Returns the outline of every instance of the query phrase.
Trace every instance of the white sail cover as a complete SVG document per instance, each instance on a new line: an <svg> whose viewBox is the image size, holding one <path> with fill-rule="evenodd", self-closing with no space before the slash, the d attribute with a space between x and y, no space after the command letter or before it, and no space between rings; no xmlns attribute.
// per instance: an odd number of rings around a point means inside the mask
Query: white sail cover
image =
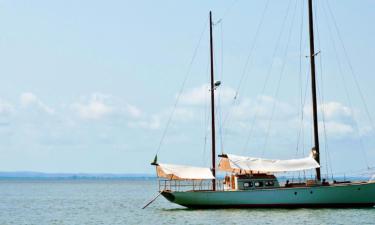
<svg viewBox="0 0 375 225"><path fill-rule="evenodd" d="M162 164L158 164L157 167L157 173L158 177L162 177L175 180L198 180L211 179L215 179L210 169L209 168L199 167L194 167L182 165Z"/></svg>
<svg viewBox="0 0 375 225"><path fill-rule="evenodd" d="M313 157L312 155L306 158L283 160L279 160L248 157L243 156L239 156L231 154L227 154L227 158L222 158L219 165L219 168L224 171L239 173L262 172L285 172L305 170L319 168L320 166Z"/></svg>

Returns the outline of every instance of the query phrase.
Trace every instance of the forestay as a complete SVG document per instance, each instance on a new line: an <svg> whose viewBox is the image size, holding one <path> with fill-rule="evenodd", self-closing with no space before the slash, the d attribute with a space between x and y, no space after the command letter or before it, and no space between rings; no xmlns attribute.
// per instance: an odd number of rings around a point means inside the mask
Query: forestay
<svg viewBox="0 0 375 225"><path fill-rule="evenodd" d="M239 173L262 172L285 172L305 170L319 168L320 166L311 154L309 157L297 159L283 160L279 160L248 157L243 156L239 156L231 154L227 154L226 157L222 158L219 165L219 169L230 172Z"/></svg>
<svg viewBox="0 0 375 225"><path fill-rule="evenodd" d="M158 164L157 167L157 173L158 177L169 178L167 179L178 180L200 180L211 179L215 179L210 169L209 168L199 167L194 167L182 165L164 164Z"/></svg>

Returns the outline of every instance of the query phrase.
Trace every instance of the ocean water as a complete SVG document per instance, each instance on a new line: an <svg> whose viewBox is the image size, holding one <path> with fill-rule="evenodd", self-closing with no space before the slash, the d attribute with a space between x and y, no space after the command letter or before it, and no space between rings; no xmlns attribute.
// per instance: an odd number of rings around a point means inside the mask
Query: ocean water
<svg viewBox="0 0 375 225"><path fill-rule="evenodd" d="M9 179L0 181L0 225L15 224L30 224L41 225L64 224L69 225L80 224L170 224L276 224L280 225L303 224L375 224L375 208L363 209L231 209L197 210L186 209L177 205L169 203L161 196L146 209L140 209L151 199L157 195L157 185L155 180L131 180L121 179L93 180L87 179L55 180Z"/></svg>

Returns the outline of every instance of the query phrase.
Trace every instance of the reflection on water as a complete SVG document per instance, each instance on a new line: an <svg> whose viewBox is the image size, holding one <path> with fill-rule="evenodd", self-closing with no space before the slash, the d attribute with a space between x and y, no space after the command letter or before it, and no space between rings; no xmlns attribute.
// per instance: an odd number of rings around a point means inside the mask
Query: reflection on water
<svg viewBox="0 0 375 225"><path fill-rule="evenodd" d="M156 181L150 180L33 180L0 180L0 224L124 224L277 224L281 225L302 224L375 224L375 208L355 209L208 209L189 209L170 203L161 196L145 210L140 209L157 194L157 186Z"/></svg>

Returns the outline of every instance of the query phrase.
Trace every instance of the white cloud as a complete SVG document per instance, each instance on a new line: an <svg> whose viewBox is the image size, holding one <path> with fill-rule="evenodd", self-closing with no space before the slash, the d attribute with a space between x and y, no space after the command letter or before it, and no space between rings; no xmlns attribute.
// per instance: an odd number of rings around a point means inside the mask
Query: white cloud
<svg viewBox="0 0 375 225"><path fill-rule="evenodd" d="M342 120L349 119L353 116L352 113L353 110L339 102L326 102L328 103L320 104L318 106L318 113L324 113L324 116L326 120ZM306 105L304 108L304 112L306 116L312 116L312 109L311 105Z"/></svg>
<svg viewBox="0 0 375 225"><path fill-rule="evenodd" d="M142 116L142 112L139 108L135 106L130 104L126 104L125 109L126 111L131 117L136 118L140 118Z"/></svg>
<svg viewBox="0 0 375 225"><path fill-rule="evenodd" d="M210 99L210 89L209 85L205 84L198 87L193 88L181 94L180 98L180 102L183 104L190 105L201 105L208 104ZM217 99L220 98L221 103L226 104L230 102L234 98L235 94L235 90L229 87L221 86L215 90L216 95L215 95Z"/></svg>
<svg viewBox="0 0 375 225"><path fill-rule="evenodd" d="M253 103L250 99L246 98L247 99L244 99L237 105L232 106L232 108L228 110L230 110L234 119L237 120L242 120L247 119L253 116L254 116L253 113L255 105Z"/></svg>
<svg viewBox="0 0 375 225"><path fill-rule="evenodd" d="M195 110L190 108L184 107L178 107L180 108L176 108L173 119L178 122L188 122L193 120L194 118L195 120L195 114L196 114Z"/></svg>
<svg viewBox="0 0 375 225"><path fill-rule="evenodd" d="M38 101L37 97L32 93L26 92L28 93L22 93L20 97L21 105L25 107L26 107L35 103Z"/></svg>
<svg viewBox="0 0 375 225"><path fill-rule="evenodd" d="M202 85L198 87L193 88L186 92L181 95L179 101L183 105L179 105L174 111L172 119L172 123L181 123L194 122L197 118L197 114L201 113L196 106L202 107L206 104L209 104L210 94L208 85ZM163 121L163 123L167 121L171 113L172 109L166 109L161 111L157 113L151 114L144 113L138 108L129 104L126 107L126 112L131 115L134 120L128 122L129 127L134 128L140 128L149 129L153 130L160 129ZM235 94L234 90L230 88L221 87L216 90L216 98L220 97L221 103L225 104L232 100Z"/></svg>
<svg viewBox="0 0 375 225"><path fill-rule="evenodd" d="M290 118L295 115L296 110L293 110L293 106L289 105L288 103L282 102L269 96L259 96L254 100L247 98L245 98L231 109L233 113L233 118L237 120L247 120L256 116L259 120L266 120L270 119L273 109L274 111L273 117L277 119L286 119Z"/></svg>
<svg viewBox="0 0 375 225"><path fill-rule="evenodd" d="M77 113L80 118L90 120L95 120L100 119L110 114L114 111L113 107L104 102L106 98L107 100L108 96L98 93L100 94L96 93L91 95L90 99L84 103L81 102L72 104L72 107Z"/></svg>
<svg viewBox="0 0 375 225"><path fill-rule="evenodd" d="M151 129L159 129L161 127L160 118L157 116L152 116L150 122L148 123L148 127Z"/></svg>
<svg viewBox="0 0 375 225"><path fill-rule="evenodd" d="M339 102L328 102L326 103L318 105L319 127L320 132L323 132L324 125L328 136L328 137L335 138L342 138L355 135L364 135L365 129L362 129L361 134L356 131L355 126L355 121L353 113L357 111ZM311 105L306 105L304 109L305 117L310 119L312 116L312 112ZM322 117L324 114L324 118Z"/></svg>
<svg viewBox="0 0 375 225"><path fill-rule="evenodd" d="M0 115L7 115L14 111L14 107L9 103L5 101L0 99Z"/></svg>
<svg viewBox="0 0 375 225"><path fill-rule="evenodd" d="M236 96L236 91L233 89L232 88L223 86L224 87L219 87L216 92L217 93L216 96L218 96L220 99L221 103L226 104L227 104L233 101L235 96Z"/></svg>
<svg viewBox="0 0 375 225"><path fill-rule="evenodd" d="M281 135L286 134L287 129L289 131L299 129L301 120L297 107L286 102L280 101L268 96L260 96L255 100L245 98L231 109L231 116L229 117L229 121L226 125L226 128L234 132L241 132L241 129L245 128L250 129L251 124L257 132L267 131L273 107L275 103L275 110L271 127L272 131ZM339 102L326 102L328 103L318 105L319 121L319 129L322 134L324 131L324 126L328 137L336 139L345 138L349 136L362 136L372 131L366 124L358 125L359 132L356 130L355 121L353 115L354 112L359 114L360 112L345 105ZM304 114L304 129L309 130L313 124L310 124L312 114L311 109L311 105L308 105L303 108ZM324 124L322 115L324 108ZM287 135L291 135L290 131ZM256 114L256 120L254 121L255 116Z"/></svg>
<svg viewBox="0 0 375 225"><path fill-rule="evenodd" d="M326 123L325 121L325 126L326 132L329 137L340 138L354 133L354 129L353 128L350 124L346 124L341 122L331 121L327 121ZM321 122L319 123L320 129L322 132L324 128L323 122Z"/></svg>
<svg viewBox="0 0 375 225"><path fill-rule="evenodd" d="M132 128L141 128L151 130L156 130L162 128L168 120L171 115L173 109L169 108L168 110L162 110L161 112L150 114L145 113L141 112L142 116L138 115L128 122L128 126ZM181 127L181 123L195 123L197 118L196 115L199 110L195 107L178 107L174 109L174 113L171 119L171 126Z"/></svg>
<svg viewBox="0 0 375 225"><path fill-rule="evenodd" d="M300 123L299 108L286 102L281 101L269 96L258 96L256 99L244 98L234 105L222 105L223 115L230 112L229 123L226 124L227 128L239 131L252 125L256 128L257 132L261 132L267 130L273 109L274 111L273 120L271 124L271 128L275 132L285 133L285 129L298 129ZM343 138L356 133L354 124L353 111L356 111L339 102L329 102L318 105L319 119L319 126L322 133L324 124L325 130L330 138ZM192 89L181 96L181 102L186 104L186 107L183 107L179 116L176 109L175 118L184 118L191 121L194 117L194 108L187 106L202 105L209 101L209 92L206 84L200 87ZM227 101L231 100L234 95L234 91L228 87L228 90L223 89L225 94L223 96ZM305 120L311 118L311 105L306 105L303 110L305 115ZM306 130L312 124L306 124ZM325 125L323 122L322 112L324 115ZM251 124L256 116L255 124ZM361 133L365 132L365 129L361 129Z"/></svg>
<svg viewBox="0 0 375 225"><path fill-rule="evenodd" d="M21 94L20 99L21 106L25 108L34 106L40 109L49 114L53 114L54 113L54 109L53 109L47 105L42 101L34 94L30 92L26 92Z"/></svg>
<svg viewBox="0 0 375 225"><path fill-rule="evenodd" d="M148 118L140 120L132 120L128 122L128 126L131 128L141 128L151 130L156 130L161 128L161 124L160 117L157 115L153 115L149 118Z"/></svg>
<svg viewBox="0 0 375 225"><path fill-rule="evenodd" d="M338 102L327 102L329 103L321 104L318 109L320 111L324 111L325 118L330 119L341 119L351 117L352 115L350 108Z"/></svg>
<svg viewBox="0 0 375 225"><path fill-rule="evenodd" d="M181 94L180 99L180 100L182 104L195 105L200 105L204 104L208 101L209 97L209 90L207 85L202 85L202 86L194 88L188 91Z"/></svg>
<svg viewBox="0 0 375 225"><path fill-rule="evenodd" d="M90 120L96 120L104 118L110 116L118 116L116 117L121 118L141 119L143 113L141 109L134 105L127 103L122 100L118 98L113 96L100 93L94 93L87 97L81 97L79 101L75 103L71 104L71 108L77 113L80 118Z"/></svg>

